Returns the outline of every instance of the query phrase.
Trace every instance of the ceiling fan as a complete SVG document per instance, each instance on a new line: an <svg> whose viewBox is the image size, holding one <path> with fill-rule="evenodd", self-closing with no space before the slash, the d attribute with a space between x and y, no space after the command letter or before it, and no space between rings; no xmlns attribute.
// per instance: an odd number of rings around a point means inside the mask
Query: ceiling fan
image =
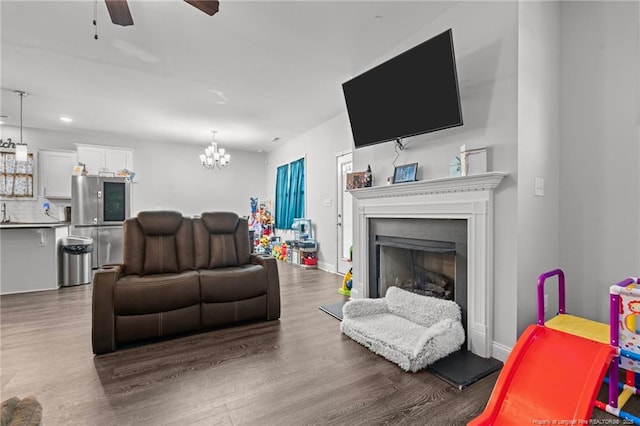
<svg viewBox="0 0 640 426"><path fill-rule="evenodd" d="M105 0L106 5L112 21L115 24L123 26L133 25L133 20L126 0ZM219 11L219 0L184 0L185 2L190 4L210 16L212 16Z"/></svg>

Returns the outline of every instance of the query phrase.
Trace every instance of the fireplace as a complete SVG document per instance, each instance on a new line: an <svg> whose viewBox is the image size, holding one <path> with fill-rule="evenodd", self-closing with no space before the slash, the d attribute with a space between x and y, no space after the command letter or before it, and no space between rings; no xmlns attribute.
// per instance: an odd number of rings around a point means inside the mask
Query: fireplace
<svg viewBox="0 0 640 426"><path fill-rule="evenodd" d="M415 293L456 301L463 311L463 324L466 324L467 308L467 221L460 219L409 218L371 218L369 222L370 259L375 260L370 263L368 285L368 298L384 297L388 286L396 286Z"/></svg>
<svg viewBox="0 0 640 426"><path fill-rule="evenodd" d="M377 236L375 241L376 249L376 275L374 279L370 279L370 295L375 298L384 296L388 287L395 286L417 294L448 300L455 300L456 287L455 276L455 266L456 262L455 249L455 243L382 236Z"/></svg>
<svg viewBox="0 0 640 426"><path fill-rule="evenodd" d="M437 179L358 189L350 191L354 199L354 245L352 298L372 297L379 296L372 287L372 281L377 281L377 270L376 261L379 250L385 250L389 243L376 244L380 237L391 237L391 244L399 242L395 238L446 243L455 248L455 277L454 299L463 309L463 324L467 333L467 348L476 355L488 358L493 355L493 193L506 174L499 172L490 172L475 175Z"/></svg>

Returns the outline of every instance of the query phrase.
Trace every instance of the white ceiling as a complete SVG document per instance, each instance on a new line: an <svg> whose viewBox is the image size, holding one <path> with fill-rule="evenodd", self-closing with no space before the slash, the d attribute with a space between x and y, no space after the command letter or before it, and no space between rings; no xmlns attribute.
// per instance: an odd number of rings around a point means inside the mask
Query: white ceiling
<svg viewBox="0 0 640 426"><path fill-rule="evenodd" d="M341 84L378 61L380 57L456 3L424 1L253 1L221 0L219 13L210 17L180 0L156 1L128 0L135 25L124 27L111 24L104 1L0 1L1 24L1 113L12 117L4 120L7 125L19 125L19 99L14 90L29 92L23 103L23 127L115 133L125 145L126 138L205 144L210 141L212 128L218 130L217 139L229 149L266 151L303 133L344 111ZM93 24L94 7L97 11L99 39L95 41ZM74 122L65 125L59 116L70 116Z"/></svg>

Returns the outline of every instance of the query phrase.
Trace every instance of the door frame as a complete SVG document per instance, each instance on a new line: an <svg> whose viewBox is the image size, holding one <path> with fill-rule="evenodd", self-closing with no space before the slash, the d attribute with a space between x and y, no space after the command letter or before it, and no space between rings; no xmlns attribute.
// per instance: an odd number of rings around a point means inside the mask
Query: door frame
<svg viewBox="0 0 640 426"><path fill-rule="evenodd" d="M346 161L341 161L350 155L350 161L353 165L353 150L349 149L336 153L336 187L336 235L336 271L340 274L345 274L351 267L351 262L347 261L342 255L343 251L344 231L344 218L346 213L350 218L349 223L353 223L353 213L352 208L345 212L344 210L343 199L345 185L342 174L342 164ZM353 241L353 230L351 230L352 234L351 238Z"/></svg>

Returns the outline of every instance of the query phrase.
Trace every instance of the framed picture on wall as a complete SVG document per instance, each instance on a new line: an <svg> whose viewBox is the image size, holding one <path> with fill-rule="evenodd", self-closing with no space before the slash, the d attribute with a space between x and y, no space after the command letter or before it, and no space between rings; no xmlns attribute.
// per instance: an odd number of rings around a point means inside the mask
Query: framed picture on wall
<svg viewBox="0 0 640 426"><path fill-rule="evenodd" d="M397 166L395 168L393 179L393 184L398 183L411 182L416 180L416 175L417 171L418 163L413 163Z"/></svg>

